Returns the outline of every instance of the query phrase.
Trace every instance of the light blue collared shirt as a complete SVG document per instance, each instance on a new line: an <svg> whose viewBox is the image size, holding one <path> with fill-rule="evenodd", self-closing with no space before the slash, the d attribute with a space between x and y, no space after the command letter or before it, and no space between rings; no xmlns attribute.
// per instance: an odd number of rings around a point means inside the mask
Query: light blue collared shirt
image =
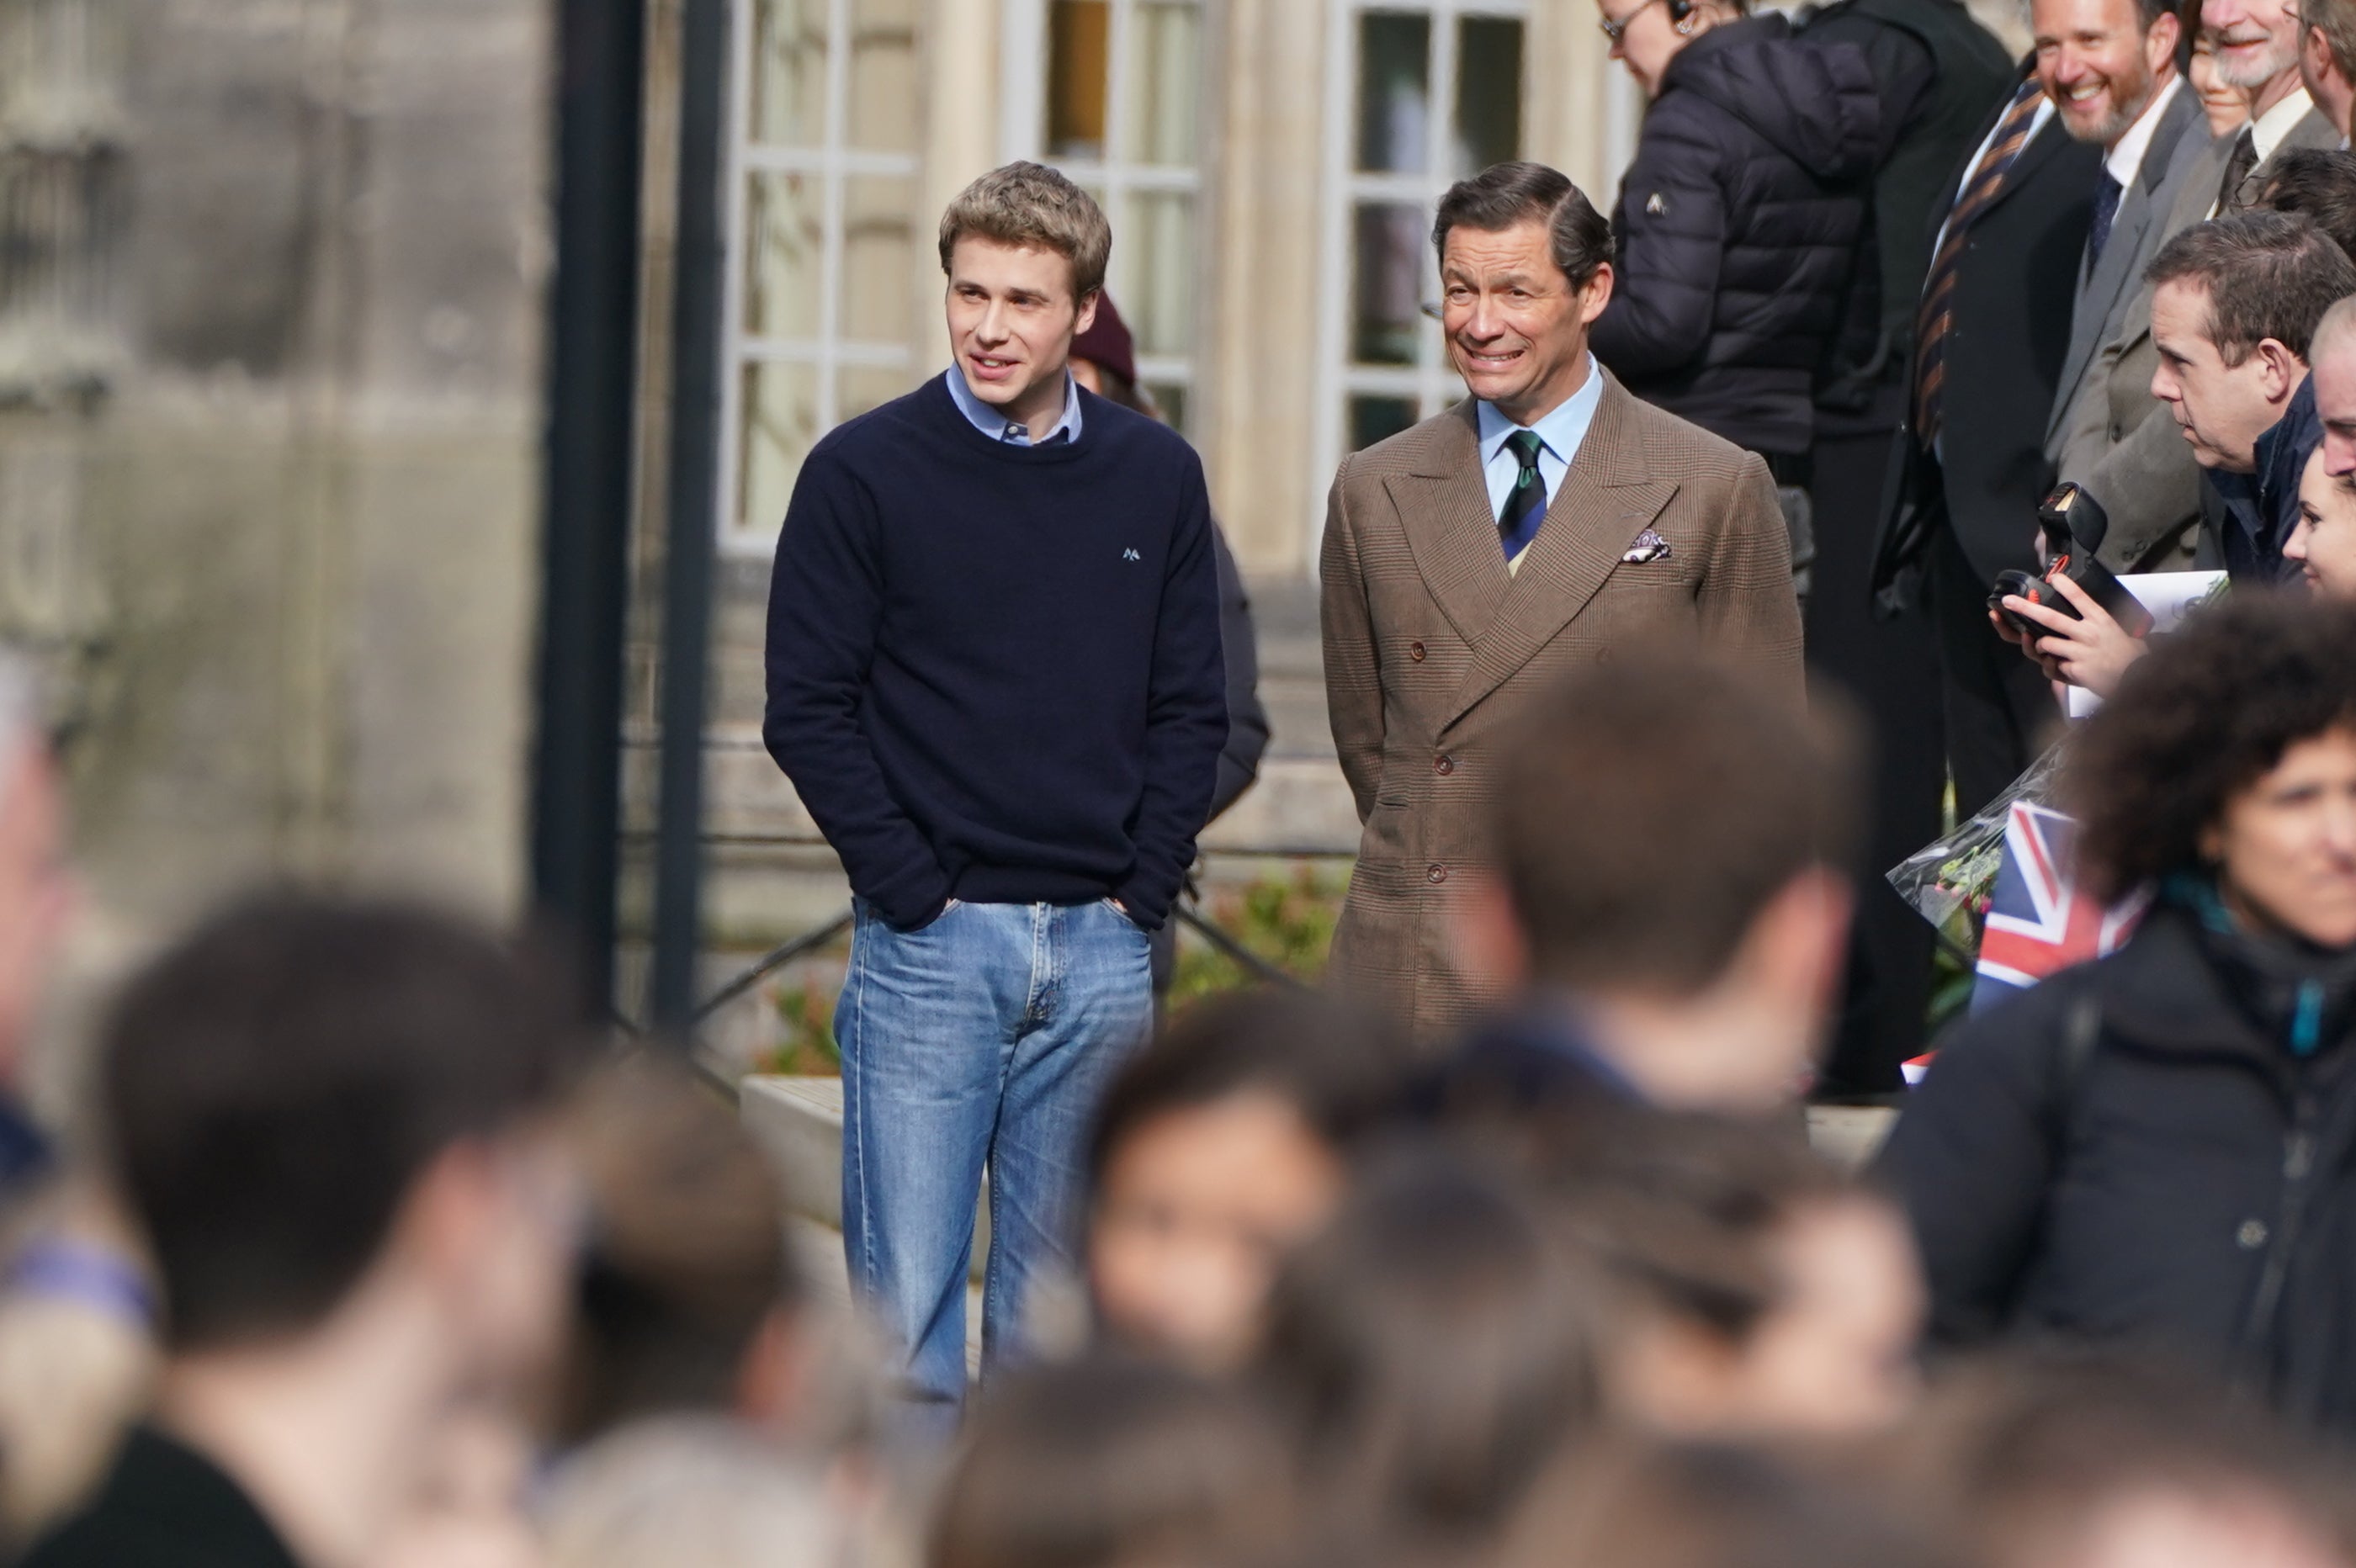
<svg viewBox="0 0 2356 1568"><path fill-rule="evenodd" d="M1560 492L1561 485L1592 422L1602 394L1603 376L1591 353L1587 361L1587 376L1578 391L1531 426L1543 442L1537 459L1539 476L1546 485L1549 504ZM1520 472L1519 462L1505 443L1517 426L1489 402L1476 402L1480 451L1493 516L1500 517Z"/></svg>
<svg viewBox="0 0 2356 1568"><path fill-rule="evenodd" d="M993 440L1019 446L1034 445L1026 424L1010 421L997 409L977 397L969 387L959 366L953 364L947 373L947 387L958 408L977 429ZM1060 434L1075 443L1081 438L1082 416L1076 382L1067 368L1066 375L1066 395L1059 424L1047 434L1051 443Z"/></svg>

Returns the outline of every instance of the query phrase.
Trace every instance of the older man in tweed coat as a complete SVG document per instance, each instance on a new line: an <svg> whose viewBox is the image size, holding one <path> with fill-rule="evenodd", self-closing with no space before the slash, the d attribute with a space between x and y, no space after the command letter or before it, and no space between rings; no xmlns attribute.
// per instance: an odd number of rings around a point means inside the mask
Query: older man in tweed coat
<svg viewBox="0 0 2356 1568"><path fill-rule="evenodd" d="M1344 462L1333 486L1322 553L1323 653L1332 731L1364 827L1357 865L1333 944L1329 980L1433 1040L1458 1029L1494 997L1491 980L1470 970L1457 950L1456 908L1483 867L1483 804L1494 749L1530 697L1567 669L1642 654L1656 639L1706 640L1786 675L1799 700L1802 643L1785 529L1764 461L1629 395L1587 353L1588 328L1611 297L1610 227L1563 175L1533 164L1506 164L1459 183L1440 201L1436 227L1449 351L1472 398ZM1677 823L1633 821L1628 833L1676 833Z"/></svg>

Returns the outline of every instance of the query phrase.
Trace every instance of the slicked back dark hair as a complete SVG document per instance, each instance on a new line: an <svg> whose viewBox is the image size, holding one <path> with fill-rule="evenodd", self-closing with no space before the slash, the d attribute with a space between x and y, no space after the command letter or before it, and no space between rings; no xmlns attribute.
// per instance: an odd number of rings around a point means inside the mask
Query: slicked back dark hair
<svg viewBox="0 0 2356 1568"><path fill-rule="evenodd" d="M1431 237L1440 261L1445 264L1448 234L1458 226L1485 232L1500 232L1526 222L1539 222L1547 229L1553 261L1574 287L1584 287L1601 266L1613 260L1611 224L1566 175L1547 165L1526 161L1499 163L1451 186L1439 202Z"/></svg>
<svg viewBox="0 0 2356 1568"><path fill-rule="evenodd" d="M2356 154L2338 149L2283 148L2270 163L2268 176L2259 196L2258 204L2272 211L2304 214L2351 258L2356 258Z"/></svg>
<svg viewBox="0 0 2356 1568"><path fill-rule="evenodd" d="M2244 587L2224 603L2202 609L2130 667L2116 694L2075 738L2063 785L2081 823L2077 852L2083 872L2099 891L2110 898L2200 863L2201 833L2219 820L2230 798L2270 771L2292 744L2356 722L2356 607Z"/></svg>
<svg viewBox="0 0 2356 1568"><path fill-rule="evenodd" d="M1768 902L1810 867L1848 868L1858 808L1857 747L1844 708L1827 693L1804 709L1795 688L1706 651L1661 644L1574 677L1534 702L1502 763L1492 814L1494 850L1539 979L1561 986L1694 995L1718 980Z"/></svg>
<svg viewBox="0 0 2356 1568"><path fill-rule="evenodd" d="M1188 1007L1147 1047L1126 1064L1104 1096L1090 1145L1087 1167L1093 1189L1122 1142L1155 1117L1250 1093L1263 1093L1286 1103L1312 1132L1343 1155L1382 1130L1396 1114L1409 1061L1409 1044L1388 1022L1317 993L1264 988L1208 998Z"/></svg>
<svg viewBox="0 0 2356 1568"><path fill-rule="evenodd" d="M590 1044L569 987L549 966L458 921L412 907L273 894L212 918L132 980L114 1007L102 1036L101 1096L111 1158L162 1281L167 1345L177 1350L234 1347L305 1331L328 1317L374 1262L413 1182L442 1152L466 1139L495 1135L554 1102L586 1060Z"/></svg>
<svg viewBox="0 0 2356 1568"><path fill-rule="evenodd" d="M2169 283L2197 283L2209 296L2209 336L2226 365L2240 365L2268 337L2279 341L2304 360L2316 326L2333 302L2356 291L2356 262L2305 214L2252 210L2195 225L2165 242L2149 265L2145 278L2155 288Z"/></svg>

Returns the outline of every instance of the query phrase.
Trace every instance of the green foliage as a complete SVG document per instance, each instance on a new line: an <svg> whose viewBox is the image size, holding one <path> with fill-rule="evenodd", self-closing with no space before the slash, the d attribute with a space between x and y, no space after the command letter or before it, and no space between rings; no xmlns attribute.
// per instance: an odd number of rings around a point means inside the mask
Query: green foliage
<svg viewBox="0 0 2356 1568"><path fill-rule="evenodd" d="M1347 876L1305 862L1288 875L1269 875L1245 886L1213 889L1205 901L1204 914L1252 953L1303 982L1313 982L1322 974L1347 883ZM1199 997L1249 986L1255 977L1196 933L1182 927L1178 965L1169 998L1173 1008Z"/></svg>
<svg viewBox="0 0 2356 1568"><path fill-rule="evenodd" d="M755 1072L796 1075L829 1075L840 1072L840 1051L830 1024L839 987L821 984L818 979L806 976L794 985L780 987L772 995L784 1038L780 1044L754 1063Z"/></svg>

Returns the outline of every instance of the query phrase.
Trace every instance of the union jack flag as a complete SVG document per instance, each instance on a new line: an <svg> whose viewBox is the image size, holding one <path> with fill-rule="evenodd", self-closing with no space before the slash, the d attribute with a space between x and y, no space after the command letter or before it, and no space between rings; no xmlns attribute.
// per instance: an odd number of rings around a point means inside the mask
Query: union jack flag
<svg viewBox="0 0 2356 1568"><path fill-rule="evenodd" d="M2135 896L2108 909L2073 885L2068 859L2076 825L2069 816L2019 801L2011 806L2006 827L2004 852L1985 923L1971 1007L1976 1012L2064 967L2113 953L2133 933L2147 901Z"/></svg>

